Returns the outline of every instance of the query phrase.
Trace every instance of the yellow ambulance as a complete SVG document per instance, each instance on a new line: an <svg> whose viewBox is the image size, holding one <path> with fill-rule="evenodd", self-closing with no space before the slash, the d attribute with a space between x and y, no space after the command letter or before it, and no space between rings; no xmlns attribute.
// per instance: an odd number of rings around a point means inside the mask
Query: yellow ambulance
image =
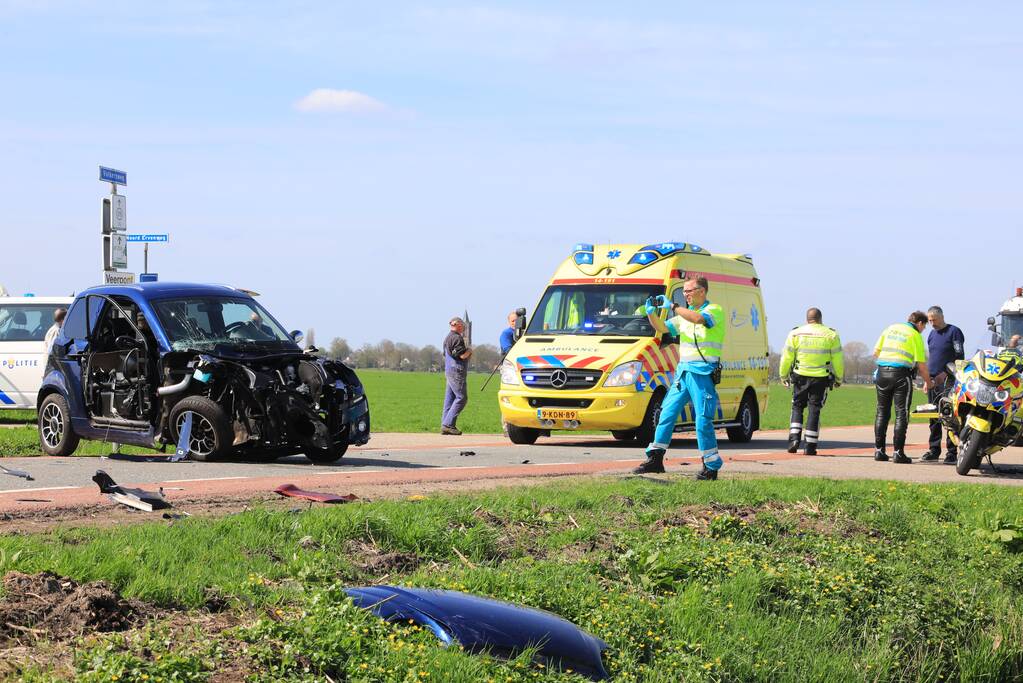
<svg viewBox="0 0 1023 683"><path fill-rule="evenodd" d="M750 255L716 255L692 243L668 242L653 244L575 245L572 254L558 267L525 329L501 365L500 409L511 441L527 445L554 430L609 430L617 440L636 440L641 446L652 441L662 401L673 379L679 356L677 340L652 328L643 309L649 296L664 295L684 306L683 281L688 276L704 276L709 282L708 300L721 305L727 318L716 426L725 429L731 442L748 442L757 429L768 399L768 337L760 282ZM685 431L694 429L693 406L687 406L674 430Z"/></svg>

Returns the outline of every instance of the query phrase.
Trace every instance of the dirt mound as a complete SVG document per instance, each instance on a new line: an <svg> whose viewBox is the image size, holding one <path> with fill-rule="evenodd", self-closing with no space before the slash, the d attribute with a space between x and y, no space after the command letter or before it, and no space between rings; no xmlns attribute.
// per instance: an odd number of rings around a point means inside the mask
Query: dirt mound
<svg viewBox="0 0 1023 683"><path fill-rule="evenodd" d="M374 545L362 542L351 542L347 548L351 551L354 566L362 573L376 579L395 573L401 573L413 571L423 562L423 558L414 553L398 552L387 552Z"/></svg>
<svg viewBox="0 0 1023 683"><path fill-rule="evenodd" d="M123 599L105 582L99 581L82 584L49 572L29 575L19 572L9 572L3 579L4 596L0 604L0 641L35 639L65 640L93 632L123 631L144 622L148 609L141 601Z"/></svg>

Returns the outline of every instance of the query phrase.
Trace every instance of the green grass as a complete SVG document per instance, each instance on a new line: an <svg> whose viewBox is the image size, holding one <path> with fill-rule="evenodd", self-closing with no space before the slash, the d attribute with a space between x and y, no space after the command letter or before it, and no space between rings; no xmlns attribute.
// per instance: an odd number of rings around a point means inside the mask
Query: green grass
<svg viewBox="0 0 1023 683"><path fill-rule="evenodd" d="M160 624L130 636L103 636L76 647L73 666L78 680L202 680L239 657L255 681L341 680L362 681L582 681L577 676L540 667L526 658L507 662L440 647L430 635L409 626L390 626L351 605L341 587L377 582L456 589L553 611L589 630L611 646L605 660L615 681L854 681L1013 680L1023 676L1023 494L1009 487L779 479L719 481L715 484L627 479L576 484L563 483L481 494L315 508L296 514L258 509L222 519L189 519L170 525L150 523L104 530L81 529L0 538L0 569L49 570L81 581L103 579L125 594L165 606L200 607L211 590L228 598L243 620L242 628L218 634L162 631ZM32 669L15 672L26 680L49 680L50 674Z"/></svg>
<svg viewBox="0 0 1023 683"><path fill-rule="evenodd" d="M435 432L439 429L444 390L444 378L442 373L409 373L380 370L362 370L358 373L365 385L370 404L373 432ZM875 393L873 386L848 385L830 393L822 417L822 427L872 424L874 419ZM497 397L499 378L492 380L484 392L480 390L487 376L473 373L468 377L469 401L458 422L459 428L468 433L500 433L502 429ZM40 454L36 427L27 425L21 428L0 428L0 455L9 456ZM780 385L771 385L768 409L761 422L763 429L786 429L790 421L791 391ZM109 445L95 442L83 442L77 454L92 455L109 453ZM7 411L19 414L18 418L32 422L34 413L27 411ZM916 392L913 405L926 403L926 395ZM126 448L125 453L146 453L144 449Z"/></svg>

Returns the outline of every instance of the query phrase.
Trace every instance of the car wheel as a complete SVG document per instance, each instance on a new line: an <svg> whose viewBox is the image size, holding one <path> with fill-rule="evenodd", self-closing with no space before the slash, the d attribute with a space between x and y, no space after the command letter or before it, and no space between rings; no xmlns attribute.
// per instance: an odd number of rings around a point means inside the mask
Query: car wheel
<svg viewBox="0 0 1023 683"><path fill-rule="evenodd" d="M748 392L743 397L737 416L738 426L725 428L729 441L733 443L745 443L750 442L757 427L758 406L752 394Z"/></svg>
<svg viewBox="0 0 1023 683"><path fill-rule="evenodd" d="M660 418L662 401L665 395L663 391L659 391L652 396L649 403L642 422L640 426L635 430L635 438L641 445L646 446L654 441L657 427Z"/></svg>
<svg viewBox="0 0 1023 683"><path fill-rule="evenodd" d="M72 430L68 405L66 399L60 394L54 393L47 396L42 403L38 412L38 428L41 447L46 454L54 456L67 456L72 454L78 446L80 439Z"/></svg>
<svg viewBox="0 0 1023 683"><path fill-rule="evenodd" d="M630 441L635 440L638 430L634 429L629 430L611 430L612 437L619 441Z"/></svg>
<svg viewBox="0 0 1023 683"><path fill-rule="evenodd" d="M530 445L535 443L540 435L540 430L538 429L523 427L507 424L507 430L508 436L512 443L522 445Z"/></svg>
<svg viewBox="0 0 1023 683"><path fill-rule="evenodd" d="M304 451L307 458L312 462L318 464L326 464L335 462L344 456L348 448L348 430L346 429L342 435L342 440L330 447L326 448L307 447Z"/></svg>
<svg viewBox="0 0 1023 683"><path fill-rule="evenodd" d="M187 413L192 413L192 427L189 444L189 456L196 461L208 461L227 454L233 442L233 435L229 419L221 406L210 399L202 396L189 396L177 402L172 409L170 415L171 434L176 444Z"/></svg>

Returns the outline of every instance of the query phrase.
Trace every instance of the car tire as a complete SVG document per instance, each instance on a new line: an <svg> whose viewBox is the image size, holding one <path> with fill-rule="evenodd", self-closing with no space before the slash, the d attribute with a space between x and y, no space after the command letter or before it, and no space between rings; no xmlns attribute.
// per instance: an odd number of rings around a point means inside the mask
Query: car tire
<svg viewBox="0 0 1023 683"><path fill-rule="evenodd" d="M79 436L75 434L71 426L70 413L66 399L60 393L52 393L45 398L40 406L37 416L38 429L41 448L47 455L56 456L68 456L74 453L80 441Z"/></svg>
<svg viewBox="0 0 1023 683"><path fill-rule="evenodd" d="M507 434L512 443L522 445L531 445L535 443L540 435L540 430L532 428L515 426L511 424L507 424Z"/></svg>
<svg viewBox="0 0 1023 683"><path fill-rule="evenodd" d="M341 459L345 454L348 448L348 430L346 429L343 434L343 441L327 448L307 447L303 452L309 460L315 464L327 464L335 462Z"/></svg>
<svg viewBox="0 0 1023 683"><path fill-rule="evenodd" d="M193 413L192 437L190 442L189 457L197 461L203 462L222 457L230 451L234 438L229 419L221 406L212 400L203 396L188 396L177 402L170 412L170 431L175 444L179 437L179 425L184 418L184 413L189 412Z"/></svg>
<svg viewBox="0 0 1023 683"><path fill-rule="evenodd" d="M660 417L661 407L665 394L663 391L658 391L651 398L644 415L643 421L639 427L635 430L635 438L641 445L646 446L654 441L658 422Z"/></svg>
<svg viewBox="0 0 1023 683"><path fill-rule="evenodd" d="M725 428L728 438L731 443L747 443L752 440L753 435L758 427L758 413L759 409L753 393L747 392L742 399L737 416L738 426Z"/></svg>
<svg viewBox="0 0 1023 683"><path fill-rule="evenodd" d="M629 430L611 430L611 434L615 440L628 442L635 440L638 429L631 429Z"/></svg>

